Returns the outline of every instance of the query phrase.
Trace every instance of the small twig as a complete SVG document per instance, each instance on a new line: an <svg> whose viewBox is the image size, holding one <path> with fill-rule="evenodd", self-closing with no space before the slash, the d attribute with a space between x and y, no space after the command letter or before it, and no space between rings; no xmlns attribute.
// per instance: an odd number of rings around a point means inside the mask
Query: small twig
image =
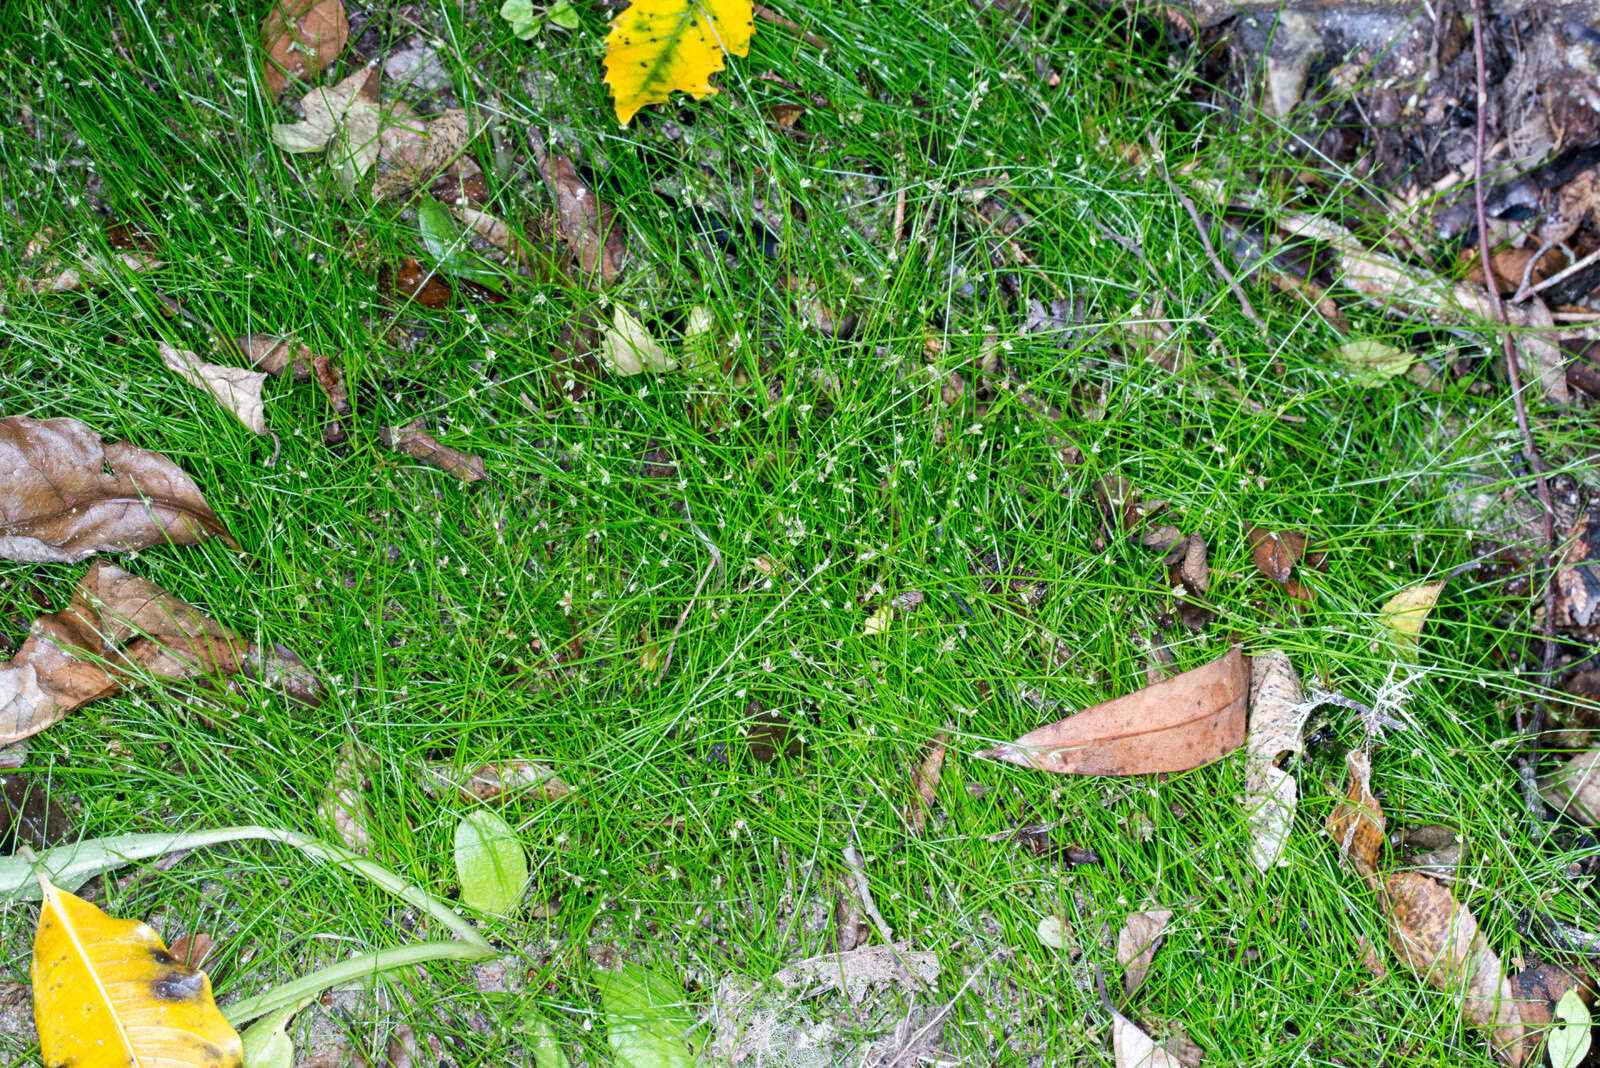
<svg viewBox="0 0 1600 1068"><path fill-rule="evenodd" d="M1534 475L1537 494L1543 510L1543 542L1537 560L1538 575L1544 582L1543 656L1535 690L1541 693L1548 687L1554 668L1556 654L1555 623L1556 592L1550 554L1555 540L1554 508L1545 468L1530 427L1523 393L1517 350L1492 272L1483 182L1488 99L1482 23L1482 0L1472 0L1476 73L1477 113L1474 165L1474 196L1480 258L1491 308L1499 324L1524 458ZM1519 771L1529 812L1538 813L1540 804L1534 779L1538 761L1537 740L1544 728L1547 713L1543 697L1535 698L1533 717L1524 723L1520 705L1515 715L1517 729L1524 739Z"/></svg>
<svg viewBox="0 0 1600 1068"><path fill-rule="evenodd" d="M1557 246L1555 241L1545 241L1527 262L1524 267L1517 291L1512 299L1513 303L1517 303L1532 295L1531 283L1532 273L1548 251Z"/></svg>
<svg viewBox="0 0 1600 1068"><path fill-rule="evenodd" d="M852 881L863 908L873 922L884 942L892 948L894 943L892 931L876 905L870 888L864 859L854 845L844 847L843 857L852 874Z"/></svg>
<svg viewBox="0 0 1600 1068"><path fill-rule="evenodd" d="M1176 184L1168 174L1157 143L1152 140L1152 153L1157 162L1156 169L1171 192L1185 209L1195 226L1205 255L1218 278L1228 287L1238 301L1245 316L1263 332L1267 332L1267 326L1256 312L1251 302L1234 275L1224 265L1213 247L1206 224L1194 203Z"/></svg>
<svg viewBox="0 0 1600 1068"><path fill-rule="evenodd" d="M1524 285L1513 298L1512 303L1521 303L1600 260L1600 249L1597 249L1559 272L1533 286ZM1482 201L1481 191L1477 198Z"/></svg>
<svg viewBox="0 0 1600 1068"><path fill-rule="evenodd" d="M691 597L684 607L673 628L659 677L665 678L672 661L675 645L682 627L713 572L717 572L720 577L724 572L723 557L718 547L691 518L686 500L684 504L686 521L693 532L708 549L712 557L711 562L702 574Z"/></svg>
<svg viewBox="0 0 1600 1068"><path fill-rule="evenodd" d="M829 47L827 42L803 30L800 25L772 10L760 4L754 4L754 13L756 17L794 31L808 44L820 50L824 50Z"/></svg>

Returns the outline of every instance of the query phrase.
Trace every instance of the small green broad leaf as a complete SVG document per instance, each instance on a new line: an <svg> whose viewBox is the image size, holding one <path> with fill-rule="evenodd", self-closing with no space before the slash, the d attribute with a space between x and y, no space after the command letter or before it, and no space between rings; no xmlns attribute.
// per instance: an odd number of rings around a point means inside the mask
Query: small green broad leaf
<svg viewBox="0 0 1600 1068"><path fill-rule="evenodd" d="M1584 1062L1591 1047L1591 1014L1575 988L1564 993L1556 1004L1556 1016L1563 1022L1549 1033L1547 1045L1551 1068L1575 1068Z"/></svg>
<svg viewBox="0 0 1600 1068"><path fill-rule="evenodd" d="M419 227L426 249L441 270L452 275L469 279L491 287L503 286L506 280L501 273L492 269L466 246L464 233L447 208L430 197L425 197L417 204Z"/></svg>
<svg viewBox="0 0 1600 1068"><path fill-rule="evenodd" d="M301 1001L263 1016L242 1034L244 1068L291 1068L294 1058L294 1046L286 1032L290 1020L310 1001Z"/></svg>
<svg viewBox="0 0 1600 1068"><path fill-rule="evenodd" d="M596 972L595 981L600 992L608 1039L619 1068L692 1068L695 1060L685 1036L694 1023L686 1009L681 987L676 983L636 964L623 962L617 969Z"/></svg>
<svg viewBox="0 0 1600 1068"><path fill-rule="evenodd" d="M1405 372L1415 359L1412 353L1381 340L1373 338L1363 338L1350 341L1333 349L1331 353L1337 362L1350 373L1352 380L1360 386L1376 387Z"/></svg>
<svg viewBox="0 0 1600 1068"><path fill-rule="evenodd" d="M479 809L462 818L456 830L454 850L462 903L474 909L495 914L506 914L520 899L530 878L526 853L510 827L496 814L486 809Z"/></svg>
<svg viewBox="0 0 1600 1068"><path fill-rule="evenodd" d="M570 1064L549 1021L536 1010L527 1013L521 1021L520 1029L524 1036L526 1044L532 1051L536 1068L570 1068Z"/></svg>

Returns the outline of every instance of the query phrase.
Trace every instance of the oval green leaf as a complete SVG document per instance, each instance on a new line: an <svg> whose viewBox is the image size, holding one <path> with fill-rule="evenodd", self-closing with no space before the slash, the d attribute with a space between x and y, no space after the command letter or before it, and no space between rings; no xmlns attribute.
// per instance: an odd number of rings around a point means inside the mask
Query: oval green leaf
<svg viewBox="0 0 1600 1068"><path fill-rule="evenodd" d="M677 984L637 964L624 962L617 969L596 972L595 981L600 992L608 1039L615 1057L614 1063L622 1068L692 1068L696 1061L684 1037L694 1023L686 1010L682 990Z"/></svg>
<svg viewBox="0 0 1600 1068"><path fill-rule="evenodd" d="M454 850L462 903L474 909L493 914L505 914L519 902L530 877L526 853L510 827L496 814L486 809L479 809L462 818L456 830Z"/></svg>

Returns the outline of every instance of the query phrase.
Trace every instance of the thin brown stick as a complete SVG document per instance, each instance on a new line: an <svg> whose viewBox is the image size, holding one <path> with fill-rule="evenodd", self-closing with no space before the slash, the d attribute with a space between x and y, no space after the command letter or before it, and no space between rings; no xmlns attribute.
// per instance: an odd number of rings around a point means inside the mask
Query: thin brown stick
<svg viewBox="0 0 1600 1068"><path fill-rule="evenodd" d="M1474 195L1480 257L1491 307L1499 324L1524 459L1534 474L1537 494L1543 509L1543 542L1537 560L1538 575L1544 582L1543 656L1535 692L1547 690L1554 670L1556 651L1555 628L1555 587L1551 556L1555 535L1554 509L1545 468L1530 427L1523 395L1517 348L1494 279L1483 188L1488 100L1482 22L1482 0L1472 0L1476 73L1477 113L1474 166ZM1532 718L1524 722L1520 706L1514 716L1525 747L1520 769L1530 807L1537 805L1537 791L1532 782L1539 756L1534 747L1545 726L1546 706L1542 696L1535 700Z"/></svg>
<svg viewBox="0 0 1600 1068"><path fill-rule="evenodd" d="M1164 163L1158 163L1156 169L1171 192L1183 206L1194 224L1200 239L1202 249L1214 272L1234 295L1246 317L1262 331L1267 332L1267 326L1256 312L1248 297L1235 277L1222 262L1211 243L1208 228L1193 201L1185 195L1167 173ZM1152 150L1156 158L1160 158L1159 146L1152 142Z"/></svg>
<svg viewBox="0 0 1600 1068"><path fill-rule="evenodd" d="M812 34L803 30L798 24L778 13L760 4L754 4L753 9L756 17L794 31L808 44L820 50L828 49L828 43Z"/></svg>
<svg viewBox="0 0 1600 1068"><path fill-rule="evenodd" d="M1515 296L1513 303L1520 303L1557 284L1600 259L1600 249L1597 249L1557 273L1535 285L1522 287Z"/></svg>

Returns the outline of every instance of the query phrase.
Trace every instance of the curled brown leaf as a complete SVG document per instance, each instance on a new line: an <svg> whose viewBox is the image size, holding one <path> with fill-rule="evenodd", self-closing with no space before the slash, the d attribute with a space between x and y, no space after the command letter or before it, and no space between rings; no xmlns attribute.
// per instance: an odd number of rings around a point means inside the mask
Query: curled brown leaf
<svg viewBox="0 0 1600 1068"><path fill-rule="evenodd" d="M419 416L405 427L384 427L380 429L380 438L386 446L455 476L465 482L485 481L487 477L484 460L480 457L440 443L424 429L425 424Z"/></svg>
<svg viewBox="0 0 1600 1068"><path fill-rule="evenodd" d="M319 73L340 56L348 41L349 25L342 0L279 0L266 17L261 27L261 43L265 53L263 76L270 95L275 98L287 85L289 75L306 79Z"/></svg>
<svg viewBox="0 0 1600 1068"><path fill-rule="evenodd" d="M620 274L626 255L626 234L622 223L577 172L570 158L550 155L539 132L530 126L529 137L536 164L548 187L555 204L558 234L569 246L585 272L598 273L601 283L610 283Z"/></svg>
<svg viewBox="0 0 1600 1068"><path fill-rule="evenodd" d="M30 562L76 562L100 552L123 552L164 544L194 545L206 537L220 537L231 549L240 549L193 481L181 468L160 454L119 442L107 446L89 426L72 418L39 420L26 417L0 417L0 548L0 557Z"/></svg>

